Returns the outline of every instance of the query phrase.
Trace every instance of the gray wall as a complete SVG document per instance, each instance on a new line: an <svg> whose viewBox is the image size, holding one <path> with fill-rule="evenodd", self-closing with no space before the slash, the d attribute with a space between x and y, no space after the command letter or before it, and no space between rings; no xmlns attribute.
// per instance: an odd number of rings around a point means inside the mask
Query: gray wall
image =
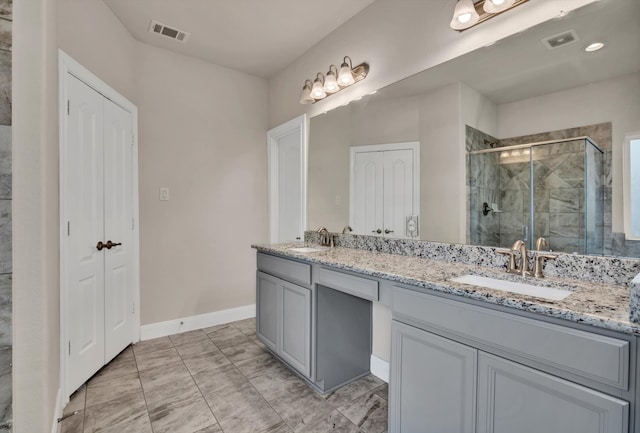
<svg viewBox="0 0 640 433"><path fill-rule="evenodd" d="M12 188L11 159L11 88L12 4L12 0L0 0L0 432L11 431L12 417L12 384L11 373L12 351L12 257L11 208Z"/></svg>

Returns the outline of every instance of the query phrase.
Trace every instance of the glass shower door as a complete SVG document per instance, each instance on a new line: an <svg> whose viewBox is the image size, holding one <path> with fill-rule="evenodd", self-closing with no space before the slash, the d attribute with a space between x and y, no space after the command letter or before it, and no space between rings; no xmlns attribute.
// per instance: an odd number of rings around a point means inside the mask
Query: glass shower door
<svg viewBox="0 0 640 433"><path fill-rule="evenodd" d="M530 208L531 164L531 152L529 147L522 147L498 152L499 162L500 187L499 216L499 231L500 247L509 248L518 238L528 244L531 239Z"/></svg>
<svg viewBox="0 0 640 433"><path fill-rule="evenodd" d="M533 217L531 223L532 235L529 242L530 248L534 247L536 239L541 236L547 239L549 249L556 251L584 254L585 248L585 139L561 142L535 146L531 148L533 179L533 189L531 197L531 204L533 211Z"/></svg>

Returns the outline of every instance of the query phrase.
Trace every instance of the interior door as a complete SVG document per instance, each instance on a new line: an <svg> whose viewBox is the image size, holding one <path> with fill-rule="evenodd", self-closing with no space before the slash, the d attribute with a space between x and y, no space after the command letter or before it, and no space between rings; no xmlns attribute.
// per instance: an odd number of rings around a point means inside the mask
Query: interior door
<svg viewBox="0 0 640 433"><path fill-rule="evenodd" d="M414 152L410 149L384 151L384 218L384 233L386 237L402 238L407 237L406 230L407 217L418 213L418 210L413 208L414 202Z"/></svg>
<svg viewBox="0 0 640 433"><path fill-rule="evenodd" d="M104 300L105 322L105 364L132 342L134 313L133 308L133 228L132 153L133 149L132 114L105 98L104 103L104 122L105 126L104 137L104 233L105 241L120 244L104 250L105 285Z"/></svg>
<svg viewBox="0 0 640 433"><path fill-rule="evenodd" d="M66 259L67 269L67 320L69 357L68 362L68 385L71 390L76 389L104 365L104 254L96 248L97 241L103 240L104 231L103 116L103 96L73 76L68 75L68 85L69 105L66 144L66 192L68 190Z"/></svg>
<svg viewBox="0 0 640 433"><path fill-rule="evenodd" d="M269 215L270 241L276 243L302 240L306 226L306 121L306 115L302 115L267 132L269 159Z"/></svg>
<svg viewBox="0 0 640 433"><path fill-rule="evenodd" d="M352 171L353 195L352 199L351 226L355 234L370 235L379 235L383 234L384 218L384 156L383 152L358 152L354 155Z"/></svg>
<svg viewBox="0 0 640 433"><path fill-rule="evenodd" d="M301 191L302 183L300 135L297 131L291 133L283 136L278 139L278 213L278 231L279 235L278 242L286 242L300 240L302 231L301 214L302 202Z"/></svg>

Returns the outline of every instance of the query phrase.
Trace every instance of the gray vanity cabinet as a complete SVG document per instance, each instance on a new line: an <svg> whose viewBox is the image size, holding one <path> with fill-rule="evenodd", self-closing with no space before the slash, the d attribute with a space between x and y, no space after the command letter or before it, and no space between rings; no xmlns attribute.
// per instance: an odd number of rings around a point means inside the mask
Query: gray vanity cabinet
<svg viewBox="0 0 640 433"><path fill-rule="evenodd" d="M628 431L628 403L613 397L542 372L483 352L479 352L478 361L478 433L619 433Z"/></svg>
<svg viewBox="0 0 640 433"><path fill-rule="evenodd" d="M464 433L473 433L475 429L475 402L477 350L473 348L393 320L392 325L392 346L391 373L389 391L389 417L391 424L388 430L398 433L445 433L449 432Z"/></svg>
<svg viewBox="0 0 640 433"><path fill-rule="evenodd" d="M277 352L279 344L279 296L281 280L270 275L265 274L261 272L257 272L256 311L256 329L257 337L272 351Z"/></svg>
<svg viewBox="0 0 640 433"><path fill-rule="evenodd" d="M311 335L311 290L283 280L268 274L258 271L256 289L256 330L258 339L300 373L306 377L310 377L311 369L310 339Z"/></svg>
<svg viewBox="0 0 640 433"><path fill-rule="evenodd" d="M281 300L279 305L281 325L279 327L281 334L281 343L279 355L293 367L307 377L310 377L311 369L310 355L311 319L311 290L286 282L282 282L281 287Z"/></svg>
<svg viewBox="0 0 640 433"><path fill-rule="evenodd" d="M393 295L392 347L390 368L389 433L437 432L516 433L627 433L629 429L630 404L618 397L629 396L631 377L630 341L623 339L597 334L399 287L395 287Z"/></svg>

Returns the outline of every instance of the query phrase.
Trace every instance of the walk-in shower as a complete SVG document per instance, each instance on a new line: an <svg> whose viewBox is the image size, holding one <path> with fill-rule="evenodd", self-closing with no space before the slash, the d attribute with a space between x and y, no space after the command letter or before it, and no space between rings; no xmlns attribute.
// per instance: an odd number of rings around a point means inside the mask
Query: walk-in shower
<svg viewBox="0 0 640 433"><path fill-rule="evenodd" d="M602 190L603 174L603 153L596 143L588 137L575 138L477 150L467 152L467 183L469 195L468 221L469 225L468 244L508 247L517 239L523 239L531 249L536 238L543 236L548 240L550 250L582 254L603 254L603 231L604 219Z"/></svg>

